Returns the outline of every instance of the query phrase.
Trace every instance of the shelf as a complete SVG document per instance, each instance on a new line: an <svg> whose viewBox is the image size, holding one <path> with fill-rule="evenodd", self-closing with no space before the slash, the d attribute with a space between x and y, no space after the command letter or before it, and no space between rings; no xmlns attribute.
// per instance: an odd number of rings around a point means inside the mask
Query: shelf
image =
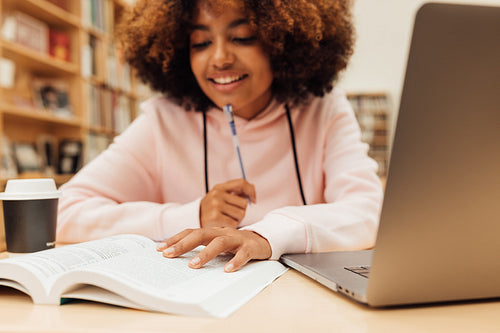
<svg viewBox="0 0 500 333"><path fill-rule="evenodd" d="M78 28L82 25L79 17L45 0L26 0L22 1L16 0L2 0L4 12L16 10L22 11L24 13L37 18L48 23L55 28L72 26ZM87 1L89 0L82 0Z"/></svg>
<svg viewBox="0 0 500 333"><path fill-rule="evenodd" d="M30 107L23 107L8 105L0 105L0 112L4 114L5 117L10 118L20 118L26 121L40 121L48 123L78 127L80 126L80 119L67 119L58 117L50 113L50 112Z"/></svg>
<svg viewBox="0 0 500 333"><path fill-rule="evenodd" d="M51 156L58 156L59 144L69 139L84 143L82 158L83 163L90 161L89 155L94 157L107 147L114 137L136 117L137 103L142 95L138 93L132 71L117 61L113 62L111 57L119 55L114 40L114 26L124 9L130 5L127 0L104 0L100 1L82 0L66 0L65 4L66 10L47 0L0 0L0 21L4 14L19 12L41 22L38 36L43 37L45 30L61 32L62 39L54 44L62 47L61 51L70 51L70 61L59 60L51 56L23 45L36 45L28 40L23 44L15 42L15 28L7 35L8 41L0 35L0 57L12 61L15 67L12 85L0 89L0 136L6 138L5 143L12 148L16 143L34 144L38 154L48 154L46 145L43 150L41 144L45 137L53 148ZM71 105L73 118L64 118L37 106L43 98L59 105ZM17 177L54 177L57 184L62 184L70 179L73 175L48 175L41 172L32 174L22 174ZM5 185L5 176L14 174L11 162L9 168L0 179L0 185ZM47 89L42 91L36 83L45 81ZM19 21L28 30L29 19ZM131 85L122 84L114 86L116 82L121 83L126 78ZM55 84L52 90L48 88L50 81ZM15 150L6 150L11 157ZM91 125L90 119L99 121ZM0 149L0 160L4 157ZM92 98L91 93L100 98ZM28 36L35 37L28 31ZM67 43L69 37L69 50Z"/></svg>
<svg viewBox="0 0 500 333"><path fill-rule="evenodd" d="M39 172L35 172L31 173L26 173L20 174L15 178L18 179L23 179L44 178L53 178L55 182L58 187L63 184L70 180L74 175L75 174L59 174L51 176L49 175L44 175L43 173ZM0 179L0 192L4 191L5 187L6 184L9 179Z"/></svg>
<svg viewBox="0 0 500 333"><path fill-rule="evenodd" d="M97 37L102 40L106 40L108 38L105 32L95 27L91 26L83 26L83 28L82 29L89 34L94 36Z"/></svg>
<svg viewBox="0 0 500 333"><path fill-rule="evenodd" d="M46 54L39 53L16 43L4 40L0 40L0 46L3 51L3 57L7 58L14 59L18 65L29 70L39 75L54 76L61 75L66 76L71 75L75 75L79 73L79 67L75 64L56 59Z"/></svg>
<svg viewBox="0 0 500 333"><path fill-rule="evenodd" d="M112 129L107 128L99 126L90 126L86 127L87 131L93 133L93 134L102 135L112 136L116 135L116 132Z"/></svg>

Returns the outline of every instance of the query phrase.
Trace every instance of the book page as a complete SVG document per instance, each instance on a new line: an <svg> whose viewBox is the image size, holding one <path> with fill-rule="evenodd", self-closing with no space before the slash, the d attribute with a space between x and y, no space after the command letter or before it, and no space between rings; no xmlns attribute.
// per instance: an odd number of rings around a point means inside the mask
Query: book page
<svg viewBox="0 0 500 333"><path fill-rule="evenodd" d="M56 283L53 293L58 293L65 297L72 297L117 304L113 295L106 296L102 291L94 295L89 294L88 285L96 286L100 288L119 295L135 308L156 311L190 315L225 317L258 293L263 288L287 270L278 261L258 261L250 263L237 272L229 273L224 272L224 265L232 256L219 256L200 269L192 269L188 267L188 262L202 247L196 250L177 258L165 258L153 248L135 252L125 256L117 257L102 263L97 263L74 271L64 276Z"/></svg>
<svg viewBox="0 0 500 333"><path fill-rule="evenodd" d="M72 270L89 265L105 261L135 251L140 250L146 247L150 248L155 246L154 242L146 237L135 235L120 235L103 239L42 251L2 260L0 263L0 278L6 278L16 281L33 294L32 290L36 284L32 282L34 276L43 287L45 294L50 290L55 280L62 275ZM43 300L39 297L33 297L34 301L38 303L59 303L59 299L47 300ZM20 272L13 275L14 268ZM40 290L36 290L36 295L40 294Z"/></svg>

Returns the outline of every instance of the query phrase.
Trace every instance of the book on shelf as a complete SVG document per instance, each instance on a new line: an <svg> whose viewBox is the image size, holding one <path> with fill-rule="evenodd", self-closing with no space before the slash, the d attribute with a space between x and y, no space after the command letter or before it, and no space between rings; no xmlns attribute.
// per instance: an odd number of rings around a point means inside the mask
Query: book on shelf
<svg viewBox="0 0 500 333"><path fill-rule="evenodd" d="M107 0L86 0L81 2L81 11L82 21L85 27L92 27L102 31L108 29L109 25L108 21L112 16L112 7Z"/></svg>
<svg viewBox="0 0 500 333"><path fill-rule="evenodd" d="M54 29L50 28L49 31L49 54L53 57L57 59L69 62L71 57L70 40L70 36L67 32Z"/></svg>
<svg viewBox="0 0 500 333"><path fill-rule="evenodd" d="M100 134L96 134L91 132L89 132L86 137L85 149L84 156L84 163L87 164L95 158L108 147L111 142L111 140L108 136Z"/></svg>
<svg viewBox="0 0 500 333"><path fill-rule="evenodd" d="M63 79L41 78L33 78L32 82L33 100L36 107L50 112L56 116L63 118L72 118L73 116L69 95L69 83Z"/></svg>
<svg viewBox="0 0 500 333"><path fill-rule="evenodd" d="M8 137L4 135L0 136L0 140L1 146L0 144L2 154L1 159L0 178L4 179L13 178L17 178L18 174L15 158L13 150L13 146Z"/></svg>
<svg viewBox="0 0 500 333"><path fill-rule="evenodd" d="M369 154L379 165L378 173L381 177L386 174L388 161L389 149L388 147L389 143L388 133L389 123L389 96L384 93L361 93L357 94L352 94L347 97L352 106L361 130L361 137L362 141L368 143L370 147Z"/></svg>
<svg viewBox="0 0 500 333"><path fill-rule="evenodd" d="M92 35L88 35L88 41L81 45L81 73L84 78L94 77L98 75L98 50L101 44L101 43L96 37Z"/></svg>
<svg viewBox="0 0 500 333"><path fill-rule="evenodd" d="M57 170L58 158L57 154L58 148L58 140L54 135L43 134L38 136L36 142L37 151L40 157L42 170L44 175L52 177L56 174Z"/></svg>
<svg viewBox="0 0 500 333"><path fill-rule="evenodd" d="M82 166L83 150L83 144L80 140L74 139L63 139L59 144L58 169L58 174L73 174L77 172Z"/></svg>
<svg viewBox="0 0 500 333"><path fill-rule="evenodd" d="M44 22L22 12L18 11L14 11L3 15L2 36L6 40L15 42L33 50L46 54L48 53L48 36L49 26Z"/></svg>
<svg viewBox="0 0 500 333"><path fill-rule="evenodd" d="M90 98L87 110L88 120L89 125L93 127L99 128L112 129L112 118L113 98L114 92L108 89L93 84L89 84L87 87Z"/></svg>
<svg viewBox="0 0 500 333"><path fill-rule="evenodd" d="M27 142L13 142L13 154L17 169L19 173L42 172L42 167L40 155L39 155L35 145L31 143Z"/></svg>
<svg viewBox="0 0 500 333"><path fill-rule="evenodd" d="M109 46L106 66L107 70L107 85L115 89L118 89L122 91L129 92L132 90L131 83L131 70L129 65L124 59L122 51L116 47L117 46L113 44Z"/></svg>
<svg viewBox="0 0 500 333"><path fill-rule="evenodd" d="M119 306L149 311L195 316L227 317L256 295L266 286L287 270L279 261L256 261L248 264L238 271L226 274L222 268L229 258L225 256L219 256L199 269L188 268L188 261L196 254L195 250L178 258L170 259L164 258L161 253L156 251L156 243L145 237L137 235L120 235L83 243L65 246L6 259L0 260L0 285L11 287L30 295L35 304L63 305L73 299L79 299L107 303Z"/></svg>
<svg viewBox="0 0 500 333"><path fill-rule="evenodd" d="M14 87L15 79L15 64L12 60L4 58L0 58L0 88L3 88L10 89Z"/></svg>
<svg viewBox="0 0 500 333"><path fill-rule="evenodd" d="M124 95L119 95L113 108L113 128L116 133L121 133L129 126L132 121L132 112L131 108L132 106L130 98Z"/></svg>
<svg viewBox="0 0 500 333"><path fill-rule="evenodd" d="M129 97L125 94L115 90L106 87L89 84L86 87L86 93L88 93L89 101L87 108L88 121L89 125L97 129L101 129L111 130L115 133L121 133L132 122L132 104Z"/></svg>

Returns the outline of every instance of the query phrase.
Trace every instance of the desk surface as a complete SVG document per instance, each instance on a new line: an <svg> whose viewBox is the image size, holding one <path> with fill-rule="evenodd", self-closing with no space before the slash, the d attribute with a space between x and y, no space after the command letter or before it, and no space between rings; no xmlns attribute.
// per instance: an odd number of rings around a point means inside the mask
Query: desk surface
<svg viewBox="0 0 500 333"><path fill-rule="evenodd" d="M226 319L197 318L147 312L116 307L108 305L89 302L72 303L61 306L43 305L33 305L30 298L19 292L8 288L0 288L0 332L188 332L374 332L498 332L500 328L500 300L417 307L378 310L370 309L344 298L295 271L290 270L246 304Z"/></svg>

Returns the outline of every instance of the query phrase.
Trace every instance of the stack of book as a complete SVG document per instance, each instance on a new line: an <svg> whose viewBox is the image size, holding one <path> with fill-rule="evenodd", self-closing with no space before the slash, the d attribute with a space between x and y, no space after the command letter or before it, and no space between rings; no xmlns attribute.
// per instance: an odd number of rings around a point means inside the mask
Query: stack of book
<svg viewBox="0 0 500 333"><path fill-rule="evenodd" d="M25 47L53 57L57 59L69 62L71 59L71 53L70 36L68 32L59 30L49 26L47 23L37 19L20 11L14 11L9 13L5 13L2 26L1 34L3 39L14 42Z"/></svg>

